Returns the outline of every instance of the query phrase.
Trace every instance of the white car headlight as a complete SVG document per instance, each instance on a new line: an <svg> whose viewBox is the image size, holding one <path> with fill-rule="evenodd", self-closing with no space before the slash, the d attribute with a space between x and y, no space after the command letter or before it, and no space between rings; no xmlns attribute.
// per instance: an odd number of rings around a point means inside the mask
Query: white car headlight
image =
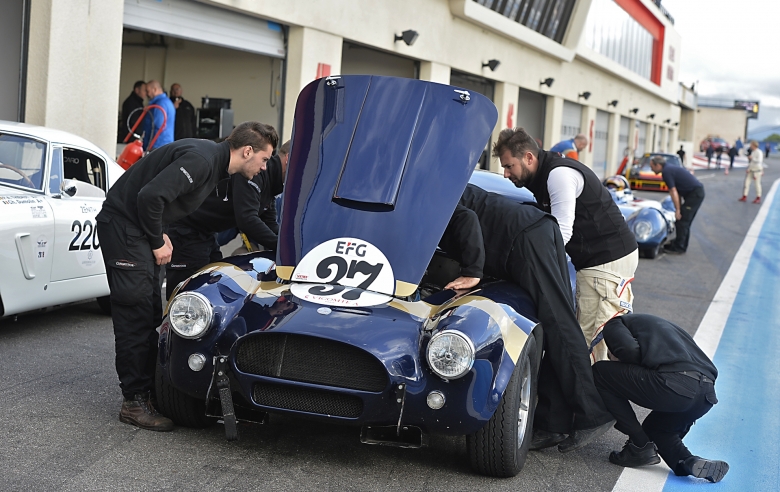
<svg viewBox="0 0 780 492"><path fill-rule="evenodd" d="M634 231L637 241L642 242L647 241L651 236L653 231L653 227L651 223L644 220L640 220L635 223L633 227Z"/></svg>
<svg viewBox="0 0 780 492"><path fill-rule="evenodd" d="M210 327L213 317L213 308L207 298L201 294L196 292L186 292L176 296L171 305L169 311L169 318L173 329L180 337L191 339L197 338L203 335Z"/></svg>
<svg viewBox="0 0 780 492"><path fill-rule="evenodd" d="M472 341L463 333L453 330L445 330L433 336L428 344L426 355L429 366L434 373L445 379L455 379L463 376L470 370L474 362L475 350Z"/></svg>

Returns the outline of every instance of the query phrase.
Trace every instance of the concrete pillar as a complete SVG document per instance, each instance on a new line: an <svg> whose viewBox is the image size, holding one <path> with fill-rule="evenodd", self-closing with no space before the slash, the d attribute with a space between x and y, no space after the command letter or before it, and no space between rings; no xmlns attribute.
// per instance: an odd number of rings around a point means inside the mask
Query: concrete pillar
<svg viewBox="0 0 780 492"><path fill-rule="evenodd" d="M665 153L669 153L668 130L665 126L659 126L657 130L661 132L661 152Z"/></svg>
<svg viewBox="0 0 780 492"><path fill-rule="evenodd" d="M506 128L514 128L516 120L518 99L519 95L519 86L510 83L502 82L495 82L494 103L498 110L498 120L491 137L491 142L495 143L498 139L499 132ZM501 168L499 160L491 157L489 169L494 172L499 172Z"/></svg>
<svg viewBox="0 0 780 492"><path fill-rule="evenodd" d="M299 93L305 86L319 76L338 75L341 69L343 38L316 30L311 28L291 26L289 31L287 61L287 71L285 91L285 102L282 139L284 141L291 138L295 107Z"/></svg>
<svg viewBox="0 0 780 492"><path fill-rule="evenodd" d="M591 168L593 167L593 149L595 133L595 123L597 108L593 107L594 106L583 105L580 127L582 132L588 139L588 145L579 154L579 161Z"/></svg>
<svg viewBox="0 0 780 492"><path fill-rule="evenodd" d="M449 66L433 62L420 61L420 75L419 73L420 80L424 80L434 82L445 84L450 84L451 70Z"/></svg>
<svg viewBox="0 0 780 492"><path fill-rule="evenodd" d="M609 117L607 152L607 157L606 176L611 176L615 174L624 156L619 144L620 136L620 127L621 115L612 111Z"/></svg>
<svg viewBox="0 0 780 492"><path fill-rule="evenodd" d="M63 0L36 0L31 3L27 77L25 121L74 133L96 144L111 156L115 154L117 130L117 108L119 104L119 88L123 23L123 0L102 0L98 2Z"/></svg>
<svg viewBox="0 0 780 492"><path fill-rule="evenodd" d="M638 142L639 132L636 124L637 122L636 118L629 118L629 129L628 144L629 150L628 154L629 158L629 165L631 164L636 153Z"/></svg>
<svg viewBox="0 0 780 492"><path fill-rule="evenodd" d="M544 143L547 149L551 147L561 140L561 132L564 101L562 97L549 95L546 99L545 122L545 127L544 131L545 139Z"/></svg>

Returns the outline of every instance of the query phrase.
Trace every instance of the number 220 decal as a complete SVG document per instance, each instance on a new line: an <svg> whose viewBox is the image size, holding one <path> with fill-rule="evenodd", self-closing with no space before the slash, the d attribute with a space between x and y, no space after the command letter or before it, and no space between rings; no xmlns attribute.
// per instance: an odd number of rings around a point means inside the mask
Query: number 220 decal
<svg viewBox="0 0 780 492"><path fill-rule="evenodd" d="M71 224L71 232L75 232L75 235L70 243L68 250L73 251L87 250L91 249L98 250L100 246L97 240L97 236L95 228L90 220L85 220L82 225L82 221L76 220ZM80 243L78 242L82 235L83 232L84 236Z"/></svg>

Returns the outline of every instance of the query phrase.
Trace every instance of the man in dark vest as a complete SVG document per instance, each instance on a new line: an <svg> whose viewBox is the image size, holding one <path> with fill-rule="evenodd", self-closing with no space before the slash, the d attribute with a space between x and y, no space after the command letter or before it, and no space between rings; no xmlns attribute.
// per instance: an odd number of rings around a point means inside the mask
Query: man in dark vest
<svg viewBox="0 0 780 492"><path fill-rule="evenodd" d="M543 423L542 427L570 435L564 442L555 435L543 443L532 444L532 450L559 444L559 451L566 452L581 448L608 430L614 421L603 404L593 382L587 348L574 313L568 269L562 238L554 217L540 210L532 204L522 204L470 184L465 190L440 242L441 247L461 264L460 276L444 288L465 289L474 287L484 275L514 282L526 290L536 305L538 318L543 326L545 355L542 359L538 389L538 405L534 418ZM569 411L558 428L548 421L554 417L549 414L552 399Z"/></svg>
<svg viewBox="0 0 780 492"><path fill-rule="evenodd" d="M101 211L96 218L109 287L115 338L116 366L124 399L119 416L120 421L149 430L171 431L174 423L154 410L150 393L154 387L158 335L156 331L162 320L162 305L159 276L160 266L169 263L172 253L171 243L164 231L165 226L195 211L209 194L214 193L218 182L237 172L249 180L264 169L275 144L276 132L259 122L245 122L236 127L226 141L219 143L196 139L186 139L171 143L146 155L121 176L108 192Z"/></svg>
<svg viewBox="0 0 780 492"><path fill-rule="evenodd" d="M682 441L695 421L705 415L717 401L714 386L718 371L712 362L683 329L659 317L643 314L632 314L609 320L604 329L604 338L609 349L610 361L600 361L593 366L594 380L606 406L617 420L616 429L628 435L629 439L621 451L613 451L608 458L610 462L627 468L660 463L659 454L676 475L703 478L711 482L719 482L730 468L726 462L706 459L693 455ZM652 410L641 425L629 402Z"/></svg>
<svg viewBox="0 0 780 492"><path fill-rule="evenodd" d="M566 249L576 270L577 316L584 338L590 349L592 362L606 359L606 350L601 333L604 324L613 317L632 312L633 293L631 285L638 262L638 246L620 211L607 190L592 170L578 161L539 149L533 138L521 128L503 130L493 148L493 156L499 158L506 177L518 187L527 187L534 195L539 206L557 219ZM567 411L562 407L550 407L546 413L557 417L538 421L539 439L547 444L550 433L560 440L566 431ZM540 387L546 376L540 372ZM561 403L560 398L550 404Z"/></svg>
<svg viewBox="0 0 780 492"><path fill-rule="evenodd" d="M121 119L118 131L118 142L123 142L129 131L136 122L139 117L144 106L144 98L146 94L146 83L143 81L136 81L133 90L130 94L124 101L122 105ZM135 130L140 133L140 128Z"/></svg>

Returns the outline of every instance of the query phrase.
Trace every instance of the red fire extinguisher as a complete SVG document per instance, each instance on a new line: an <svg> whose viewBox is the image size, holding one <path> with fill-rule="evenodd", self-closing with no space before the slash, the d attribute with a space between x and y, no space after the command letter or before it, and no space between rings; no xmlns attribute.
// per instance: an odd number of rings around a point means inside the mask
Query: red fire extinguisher
<svg viewBox="0 0 780 492"><path fill-rule="evenodd" d="M164 118L163 124L151 140L148 146L151 148L166 127L167 121L167 115L164 109L158 105L149 105L144 108L140 116L123 141L127 142L131 135L135 137L135 140L129 143L121 153L117 161L123 169L127 170L144 155L143 146L141 136L135 133L137 127L150 109L155 108L161 110Z"/></svg>

